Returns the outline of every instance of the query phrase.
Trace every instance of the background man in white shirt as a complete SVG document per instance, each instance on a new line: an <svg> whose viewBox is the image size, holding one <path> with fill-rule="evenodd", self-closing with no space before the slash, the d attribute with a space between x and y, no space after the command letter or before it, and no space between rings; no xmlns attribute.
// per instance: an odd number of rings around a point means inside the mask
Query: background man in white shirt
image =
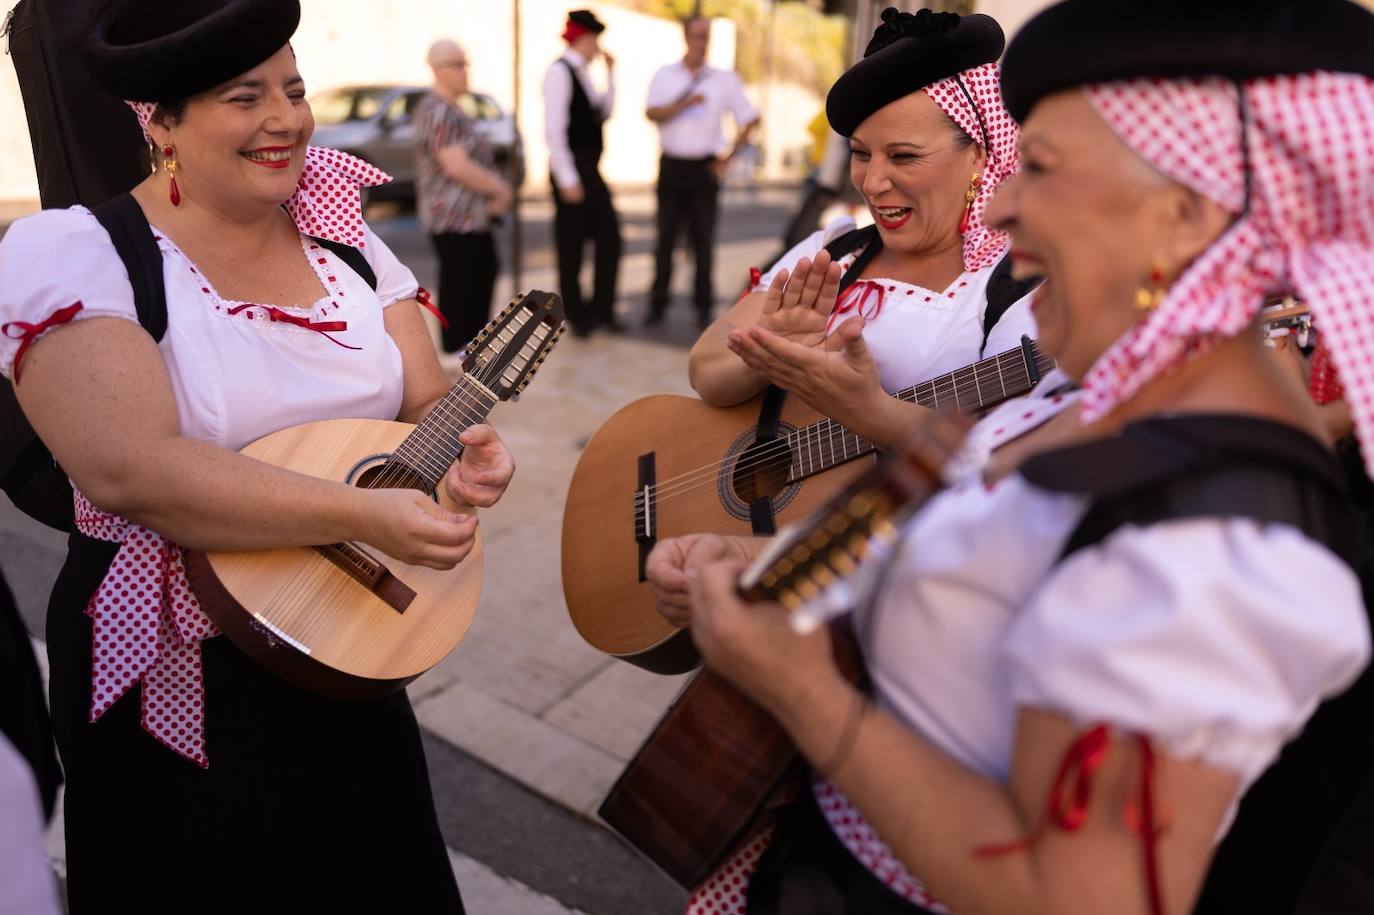
<svg viewBox="0 0 1374 915"><path fill-rule="evenodd" d="M605 27L589 10L570 11L563 37L570 47L549 66L544 82L546 132L556 207L554 228L561 292L573 333L583 337L599 326L618 331L613 310L621 246L620 229L609 189L599 173L598 164L603 148L603 123L611 114L614 99L613 58L599 48L598 38ZM595 245L593 294L590 303L582 295L578 278L587 240ZM597 91L586 70L598 55L605 57L608 77L606 92Z"/></svg>
<svg viewBox="0 0 1374 915"><path fill-rule="evenodd" d="M694 301L701 326L709 324L714 295L712 284L713 250L719 185L731 158L748 142L760 116L744 94L741 81L737 73L708 66L706 61L710 32L710 19L695 15L684 21L686 52L682 60L660 68L651 82L647 102L647 117L659 125L662 151L658 184L658 234L655 277L649 304L648 325L660 322L668 304L673 251L681 223L687 222L696 262ZM726 142L722 121L727 111L734 119L736 136L733 146Z"/></svg>

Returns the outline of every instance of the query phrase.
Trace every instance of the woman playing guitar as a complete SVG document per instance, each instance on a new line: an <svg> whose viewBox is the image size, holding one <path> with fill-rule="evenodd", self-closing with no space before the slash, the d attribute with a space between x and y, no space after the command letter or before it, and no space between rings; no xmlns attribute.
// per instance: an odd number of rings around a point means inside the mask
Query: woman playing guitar
<svg viewBox="0 0 1374 915"><path fill-rule="evenodd" d="M512 457L489 426L464 432L465 453L443 484L465 514L446 511L416 490L359 488L289 472L235 452L272 431L309 421L343 417L417 421L450 389L421 320L414 276L363 222L358 189L387 179L358 159L308 146L314 123L289 40L301 16L297 0L202 0L193 4L118 0L97 5L86 60L101 87L131 103L156 151L157 170L132 191L132 204L155 228L157 283L165 285L165 330L159 342L141 324L124 262L96 215L82 207L48 211L14 223L0 245L0 371L15 381L18 401L75 486L77 529L51 599L47 630L54 728L66 776L66 839L70 912L231 913L278 911L457 912L463 909L434 813L417 723L403 691L366 703L327 699L280 681L216 634L185 577L185 549L236 551L361 541L403 561L445 570L462 561L475 546L475 507L499 500L513 473ZM369 282L328 244L352 247L376 282Z"/></svg>
<svg viewBox="0 0 1374 915"><path fill-rule="evenodd" d="M1348 551L1353 520L1321 417L1291 371L1266 349L1254 321L1267 295L1294 293L1310 305L1345 385L1359 436L1374 436L1374 320L1374 203L1366 183L1374 168L1374 16L1347 0L1207 5L1066 0L1031 20L1005 56L1007 105L1022 124L1024 171L1000 192L988 220L1011 233L1018 274L1047 279L1034 304L1042 343L1082 392L1041 392L997 410L974 429L972 455L993 453L980 476L937 496L910 524L890 563L863 582L854 621L872 678L872 701L837 674L825 632L798 636L780 606L741 603L735 591L740 562L680 562L667 544L653 573L666 600L688 585L694 638L707 661L783 723L816 771L811 788L692 898L693 912L1165 913L1293 910L1311 859L1267 860L1260 845L1239 850L1244 865L1203 891L1209 865L1241 799L1322 701L1348 687L1370 658L1369 625ZM1288 796L1299 822L1309 805Z"/></svg>
<svg viewBox="0 0 1374 915"><path fill-rule="evenodd" d="M693 386L706 403L726 407L752 398L771 382L873 443L887 446L922 408L894 401L888 394L1018 346L1023 333L1035 337L1025 291L1006 274L1007 235L984 225L983 213L997 186L1017 170L1016 129L1000 100L997 60L1005 43L1001 28L989 16L923 12L914 16L889 8L860 62L838 80L826 101L830 125L852 142L851 179L866 201L877 226L856 232L847 216L811 236L779 260L736 305L706 330L691 352L689 370Z"/></svg>

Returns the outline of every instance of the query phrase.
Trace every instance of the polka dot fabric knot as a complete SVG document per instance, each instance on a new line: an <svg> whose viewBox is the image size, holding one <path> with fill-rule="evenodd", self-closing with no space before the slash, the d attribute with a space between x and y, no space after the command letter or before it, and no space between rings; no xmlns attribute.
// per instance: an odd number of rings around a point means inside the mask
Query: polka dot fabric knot
<svg viewBox="0 0 1374 915"><path fill-rule="evenodd" d="M1083 422L1094 422L1137 393L1149 380L1173 370L1247 328L1269 296L1293 294L1308 305L1344 386L1370 472L1374 473L1374 273L1374 80L1359 75L1323 72L1256 79L1243 83L1246 117L1242 123L1240 89L1226 79L1138 80L1092 85L1082 91L1126 145L1160 171L1237 215L1236 222L1176 278L1162 304L1110 346L1084 376Z"/></svg>
<svg viewBox="0 0 1374 915"><path fill-rule="evenodd" d="M95 722L136 684L141 684L141 723L145 730L168 748L205 769L209 765L205 749L204 688L200 642L220 634L200 606L187 580L182 549L151 531L96 509L82 493L74 491L76 528L87 537L121 544L118 553L85 610L93 625L91 722Z"/></svg>
<svg viewBox="0 0 1374 915"><path fill-rule="evenodd" d="M381 186L393 180L391 176L358 158L337 150L310 146L305 153L305 163L295 192L283 205L303 234L359 248L365 248L365 234L361 197L361 188ZM153 143L147 127L156 108L154 103L126 101L137 117L147 142Z"/></svg>
<svg viewBox="0 0 1374 915"><path fill-rule="evenodd" d="M846 849L872 873L899 896L938 915L948 915L949 910L932 897L921 882L910 874L848 799L827 780L818 775L811 784L821 812ZM755 830L736 850L689 898L684 915L746 915L749 882L774 835L774 828L771 824Z"/></svg>
<svg viewBox="0 0 1374 915"><path fill-rule="evenodd" d="M1011 246L1007 233L991 229L984 222L984 214L999 184L1019 171L1018 127L1002 102L999 64L990 63L962 72L958 80L951 78L933 84L925 89L928 96L979 146L983 146L986 129L986 162L979 187L973 202L963 248L965 269L971 272L997 265Z"/></svg>

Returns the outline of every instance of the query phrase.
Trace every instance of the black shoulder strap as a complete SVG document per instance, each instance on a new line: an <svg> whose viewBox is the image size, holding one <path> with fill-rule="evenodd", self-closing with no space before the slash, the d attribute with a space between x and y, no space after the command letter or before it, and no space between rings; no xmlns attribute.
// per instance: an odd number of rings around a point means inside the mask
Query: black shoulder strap
<svg viewBox="0 0 1374 915"><path fill-rule="evenodd" d="M881 249L881 241L875 225L852 230L832 240L825 248L835 262L858 249L863 249L856 261L842 278L840 285L841 292L859 278L865 267ZM760 444L776 439L782 412L787 398L787 391L770 383L764 390L759 417L756 426L755 444ZM750 505L751 525L754 534L760 536L776 533L771 503L768 499L759 499Z"/></svg>
<svg viewBox="0 0 1374 915"><path fill-rule="evenodd" d="M986 305L983 324L983 346L985 347L992 331L1001 318L1011 306L1031 292L1038 283L1018 281L1011 274L1012 260L1009 254L997 264L989 281L986 294Z"/></svg>
<svg viewBox="0 0 1374 915"><path fill-rule="evenodd" d="M118 254L126 267L140 324L157 341L161 340L167 329L167 310L162 256L145 215L134 198L127 192L95 207L91 212L108 233Z"/></svg>
<svg viewBox="0 0 1374 915"><path fill-rule="evenodd" d="M859 249L863 249L854 263L841 279L840 292L851 285L861 276L864 269L882 249L881 238L875 225L854 229L832 240L825 248L834 262Z"/></svg>
<svg viewBox="0 0 1374 915"><path fill-rule="evenodd" d="M1091 496L1090 508L1063 548L1061 559L1104 541L1120 527L1205 517L1240 518L1291 525L1353 565L1359 533L1339 464L1321 445L1297 429L1265 420L1229 415L1160 418L1130 425L1118 436L1044 454L1027 461L1020 471L1029 482L1041 488Z"/></svg>
<svg viewBox="0 0 1374 915"><path fill-rule="evenodd" d="M359 276L376 292L378 286L378 279L373 269L360 249L346 244L312 236L312 240L331 251Z"/></svg>

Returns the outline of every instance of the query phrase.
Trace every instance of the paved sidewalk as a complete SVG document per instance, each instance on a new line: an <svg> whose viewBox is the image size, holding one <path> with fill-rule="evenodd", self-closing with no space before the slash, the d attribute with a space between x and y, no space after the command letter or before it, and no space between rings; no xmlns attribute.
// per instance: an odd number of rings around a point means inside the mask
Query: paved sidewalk
<svg viewBox="0 0 1374 915"><path fill-rule="evenodd" d="M502 503L482 515L486 565L483 595L475 623L459 649L409 687L426 740L437 806L469 909L473 915L542 915L570 911L630 915L680 911L685 894L595 822L595 810L614 779L680 687L684 677L659 677L603 655L582 642L568 619L561 590L559 548L564 498L581 449L602 422L624 404L651 393L687 393L686 352L698 329L684 291L690 288L690 261L680 256L673 286L681 292L662 327L621 336L565 337L518 403L500 405L491 417L517 458L518 475ZM716 260L716 287L722 300L732 299L753 267L775 253L796 192L774 189L725 197ZM0 555L21 606L35 632L63 551L62 538L29 523L0 498ZM637 328L652 275L653 195L618 194L625 236L618 309L622 320ZM374 227L429 288L437 287L433 254L412 216L374 214ZM556 289L547 204L527 204L525 288ZM512 292L506 275L498 283L498 306Z"/></svg>

